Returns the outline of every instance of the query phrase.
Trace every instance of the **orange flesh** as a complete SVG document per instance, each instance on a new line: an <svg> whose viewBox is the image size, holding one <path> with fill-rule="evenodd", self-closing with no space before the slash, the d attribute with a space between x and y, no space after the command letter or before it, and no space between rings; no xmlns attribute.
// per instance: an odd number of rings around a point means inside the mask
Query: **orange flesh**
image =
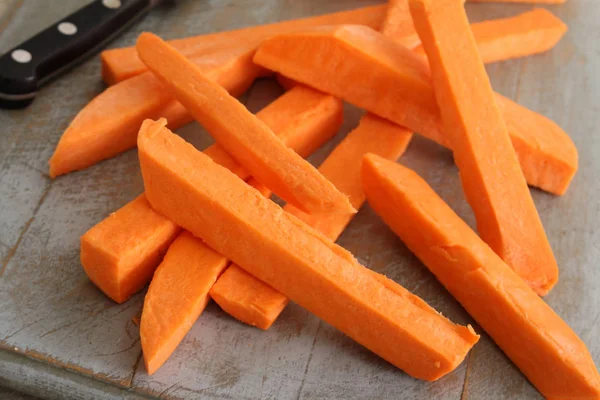
<svg viewBox="0 0 600 400"><path fill-rule="evenodd" d="M413 134L368 112L361 120L357 129L350 133L344 140L328 157L318 170L325 176L343 193L347 194L352 205L358 210L364 202L364 195L360 182L359 170L362 156L368 152L372 152L395 159L403 153ZM288 299L278 291L244 271L239 266L232 264L211 290L211 295L220 306L233 317L243 322L264 330L268 329L278 317L288 303ZM406 0L389 2L382 30L388 36L410 40L412 34L419 40L413 25ZM284 209L293 214L334 241L344 230L351 218L343 215L309 215L288 204ZM287 90L296 87L297 83L281 75L277 75L278 82Z"/></svg>
<svg viewBox="0 0 600 400"><path fill-rule="evenodd" d="M539 8L512 17L485 21L471 24L471 28L476 41L479 53L484 63L490 63L537 54L547 51L554 47L567 31L567 26L549 11ZM419 45L414 51L424 55L424 49Z"/></svg>
<svg viewBox="0 0 600 400"><path fill-rule="evenodd" d="M140 57L154 73L188 110L210 133L218 144L232 156L255 177L283 199L308 212L337 212L345 214L351 214L356 212L346 197L341 193L311 165L287 146L261 121L221 87L203 75L199 69L176 50L158 37L148 33L142 33L138 39L137 46Z"/></svg>
<svg viewBox="0 0 600 400"><path fill-rule="evenodd" d="M92 281L108 296L115 301L121 303L140 290L149 282L168 246L180 230L170 221L154 211L142 195L119 210L92 228L81 239L81 258L84 269ZM299 87L289 91L256 114L274 131L278 133L282 141L304 156L309 155L332 137L339 129L343 120L343 103L339 100L306 87ZM229 169L245 180L251 176L215 144L206 149L204 153L220 164ZM285 114L285 120L278 117ZM255 182L249 178L248 183Z"/></svg>
<svg viewBox="0 0 600 400"><path fill-rule="evenodd" d="M140 161L147 197L153 208L202 239L215 250L226 256L249 272L412 376L428 380L435 380L455 369L478 338L470 328L457 326L439 314L420 299L398 285L388 286L372 276L371 272L356 262L350 254L291 215L250 187L229 171L219 165L165 128L166 121L145 121L138 136Z"/></svg>
<svg viewBox="0 0 600 400"><path fill-rule="evenodd" d="M410 132L394 124L373 115L367 114L362 118L358 127L350 133L333 151L319 168L319 171L343 193L347 195L354 208L359 209L366 200L360 181L360 167L363 156L370 151L392 160L399 158L404 152L412 136ZM239 266L231 265L225 274L221 276L211 291L211 297L227 312L235 318L250 325L256 326L261 329L268 329L283 310L288 301L284 295L251 275L242 271ZM290 205L285 205L284 210L294 215L335 242L353 217L339 214L320 215L307 214Z"/></svg>
<svg viewBox="0 0 600 400"><path fill-rule="evenodd" d="M144 119L166 117L172 130L191 122L192 118L184 107L178 103L157 79L149 71L124 81L107 89L95 98L80 111L63 134L49 162L49 173L53 178L73 171L83 169L135 147L139 128ZM238 96L247 90L254 80L261 73L262 68L255 66L252 61L252 52L242 52L238 50L223 51L210 57L205 57L195 60L196 64L211 78L234 96Z"/></svg>
<svg viewBox="0 0 600 400"><path fill-rule="evenodd" d="M522 172L490 83L477 49L461 0L410 0L411 13L429 59L436 98L440 108L443 123L453 150L454 159L459 169L464 192L476 216L478 231L484 241L535 291L541 295L547 294L558 280L558 267ZM460 56L456 54L455 48L461 48Z"/></svg>
<svg viewBox="0 0 600 400"><path fill-rule="evenodd" d="M201 240L194 237L188 232L183 231L171 245L162 262L157 268L145 298L140 326L140 339L147 371L150 376L166 361L203 311L209 300L208 292L219 276L227 266L228 260L205 245Z"/></svg>
<svg viewBox="0 0 600 400"><path fill-rule="evenodd" d="M280 292L253 276L237 265L232 264L217 281L210 291L211 298L227 313L240 321L252 326L267 330L278 317L290 300Z"/></svg>
<svg viewBox="0 0 600 400"><path fill-rule="evenodd" d="M428 66L422 57L367 27L357 26L315 28L308 32L280 35L265 41L255 55L255 62L295 80L336 96L425 136L445 146L449 146L449 134L443 128L439 109L435 97ZM519 159L530 161L520 166L529 184L556 194L564 193L577 169L577 151L569 136L555 124L544 117L497 95L496 100L510 129L509 133ZM348 82L361 82L355 86Z"/></svg>
<svg viewBox="0 0 600 400"><path fill-rule="evenodd" d="M600 377L586 346L563 320L505 263L496 254L416 173L409 169L374 155L368 155L363 163L362 180L369 204L375 211L462 305L545 397L549 399L600 399Z"/></svg>
<svg viewBox="0 0 600 400"><path fill-rule="evenodd" d="M82 264L90 280L97 286L109 297L118 303L126 301L130 296L143 288L151 278L154 271L168 247L181 230L173 222L152 210L143 194L137 198L92 228L81 237L81 251L80 256Z"/></svg>
<svg viewBox="0 0 600 400"><path fill-rule="evenodd" d="M566 2L568 0L468 0L469 2L476 3L513 3L534 4L561 4Z"/></svg>
<svg viewBox="0 0 600 400"><path fill-rule="evenodd" d="M167 360L200 315L208 300L208 293L223 271L230 271L227 267L229 260L215 252L185 230L178 238L188 244L176 246L173 242L164 261L159 267L152 280L145 300L141 332L143 354L148 373L152 374ZM342 104L331 96L324 95L307 88L300 88L291 96L283 96L277 101L266 107L257 114L268 126L279 127L280 138L304 154L309 155L338 130L343 119ZM266 197L270 197L271 191L251 176L247 183ZM211 158L218 160L217 153L213 153ZM236 266L232 265L234 274ZM266 286L259 281L259 285Z"/></svg>
<svg viewBox="0 0 600 400"><path fill-rule="evenodd" d="M375 29L379 29L387 8L385 5L362 8L319 16L276 23L211 34L173 40L169 42L184 55L191 58L211 54L221 51L223 47L242 44L247 51L254 51L262 40L277 34L299 30L314 26L324 25L355 24L370 26ZM103 79L108 85L112 85L123 80L147 71L147 67L139 58L135 47L128 47L116 49L106 50L101 53Z"/></svg>

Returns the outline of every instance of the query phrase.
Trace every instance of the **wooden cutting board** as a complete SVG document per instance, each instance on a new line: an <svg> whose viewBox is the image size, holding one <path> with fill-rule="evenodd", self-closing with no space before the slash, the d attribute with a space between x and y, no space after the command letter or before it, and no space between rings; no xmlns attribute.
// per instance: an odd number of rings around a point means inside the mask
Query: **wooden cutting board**
<svg viewBox="0 0 600 400"><path fill-rule="evenodd" d="M0 384L40 396L60 398L113 398L292 399L351 398L406 399L536 399L539 394L485 334L458 370L434 384L413 380L293 303L267 333L234 321L214 305L210 305L169 361L152 378L147 375L142 363L138 328L131 319L140 315L143 293L123 305L115 305L88 281L79 262L79 235L143 191L135 150L88 169L53 181L48 178L47 162L60 136L77 111L103 89L97 57L43 88L31 108L0 113ZM573 0L550 9L568 23L571 30L556 48L547 54L490 66L488 70L497 91L555 120L571 134L580 152L580 170L566 196L558 198L533 189L533 195L561 268L560 282L546 299L586 342L596 362L600 365L600 268L596 267L600 258L600 157L600 137L597 126L600 105L600 54L597 43L600 38L600 2L593 0ZM369 0L243 0L181 0L175 8L156 9L111 45L115 47L133 44L138 33L147 29L167 39L337 11L377 3ZM365 206L338 242L356 255L363 264L394 279L457 323L477 325L369 208ZM417 170L466 221L474 226L473 214L465 202L450 151L417 137L401 162ZM0 22L0 51L4 51L82 5L81 0L1 1L5 13ZM476 20L512 15L532 8L520 5L469 4L469 15ZM255 112L282 92L273 82L260 81L242 99ZM362 111L347 106L345 126L335 140L310 159L316 165L357 122ZM211 142L209 135L195 123L178 132L201 149Z"/></svg>

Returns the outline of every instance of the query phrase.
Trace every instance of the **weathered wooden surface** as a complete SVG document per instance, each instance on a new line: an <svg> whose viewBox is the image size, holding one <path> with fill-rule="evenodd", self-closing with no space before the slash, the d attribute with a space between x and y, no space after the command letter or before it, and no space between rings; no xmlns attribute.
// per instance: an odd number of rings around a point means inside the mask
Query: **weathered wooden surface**
<svg viewBox="0 0 600 400"><path fill-rule="evenodd" d="M290 305L268 333L235 322L214 305L209 306L170 360L152 378L147 375L141 361L138 329L131 318L140 313L143 293L119 307L104 297L85 277L78 258L79 235L141 192L142 187L135 150L93 167L52 181L47 176L47 161L62 131L79 109L103 88L99 78L99 64L95 58L43 89L30 109L0 112L0 348L0 385L16 387L35 395L56 398L233 398L237 399L404 398L479 399L540 398L536 391L486 335L455 372L435 383L418 382L402 373L295 305ZM595 266L600 256L600 233L596 228L600 206L600 145L595 118L600 110L600 54L597 43L600 38L600 1L576 0L550 8L571 27L568 36L549 54L493 65L488 68L496 90L555 120L571 134L580 152L580 170L568 193L560 199L534 190L533 194L561 268L560 282L546 299L588 345L594 359L600 364L600 270ZM262 0L230 1L180 1L176 8L155 10L112 45L131 45L139 32L147 29L171 38L324 13L378 2L362 0L304 1ZM366 266L390 276L458 323L472 323L471 319L434 278L373 213L365 206L338 242L353 252ZM474 226L473 216L463 197L450 152L426 140L415 138L402 162L417 170L464 219ZM83 4L80 0L4 1L9 15L0 21L0 53ZM529 9L526 5L468 5L469 15L475 20L511 15ZM243 100L255 112L281 92L274 83L263 81L254 86ZM347 106L346 121L340 135L311 158L316 165L357 122L361 111ZM211 140L197 124L191 124L178 132L201 149ZM0 391L3 398L17 394Z"/></svg>

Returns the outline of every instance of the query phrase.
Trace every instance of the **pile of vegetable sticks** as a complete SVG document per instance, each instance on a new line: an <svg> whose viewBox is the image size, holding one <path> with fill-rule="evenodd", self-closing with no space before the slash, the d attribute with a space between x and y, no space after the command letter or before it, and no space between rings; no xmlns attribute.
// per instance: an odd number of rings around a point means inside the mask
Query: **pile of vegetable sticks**
<svg viewBox="0 0 600 400"><path fill-rule="evenodd" d="M360 265L351 254L334 243L365 200L465 308L546 398L600 398L600 376L585 345L539 296L547 294L558 281L558 268L527 185L559 195L564 194L577 170L577 151L568 135L552 121L493 92L483 64L548 51L563 37L568 28L546 9L536 9L510 18L468 24L462 0L389 0L390 4L167 42L150 33L141 34L135 47L103 51L103 78L111 86L88 104L65 131L49 163L52 177L83 169L137 145L146 192L96 225L81 238L81 262L89 278L109 297L120 304L150 283L141 316L140 334L146 369L151 375L168 359L212 297L228 314L248 324L268 330L291 299L405 372L419 379L436 380L455 369L479 338L472 327L456 325L395 282ZM478 236L413 172L395 162L406 150L414 131L453 150L465 195L476 216ZM257 78L275 74L287 92L254 116L236 98ZM304 159L336 134L343 121L343 100L368 111L317 170ZM201 152L170 131L196 119L217 142ZM269 199L273 192L288 203L283 209Z"/></svg>

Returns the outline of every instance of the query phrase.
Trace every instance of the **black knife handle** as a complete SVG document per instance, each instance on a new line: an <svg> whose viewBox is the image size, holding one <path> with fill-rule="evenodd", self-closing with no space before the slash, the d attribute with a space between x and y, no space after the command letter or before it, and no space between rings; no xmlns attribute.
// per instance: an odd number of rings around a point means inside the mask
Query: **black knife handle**
<svg viewBox="0 0 600 400"><path fill-rule="evenodd" d="M0 57L0 100L4 108L18 108L25 107L33 101L37 90L44 82L77 63L112 38L131 22L151 7L152 0L96 0L46 29Z"/></svg>

